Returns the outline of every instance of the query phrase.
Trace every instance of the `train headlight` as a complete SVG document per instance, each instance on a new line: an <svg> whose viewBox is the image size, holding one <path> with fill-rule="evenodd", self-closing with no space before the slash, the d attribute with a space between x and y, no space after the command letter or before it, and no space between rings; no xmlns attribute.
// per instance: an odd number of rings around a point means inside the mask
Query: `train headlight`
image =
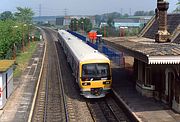
<svg viewBox="0 0 180 122"><path fill-rule="evenodd" d="M110 81L104 81L103 84L105 85L110 84Z"/></svg>
<svg viewBox="0 0 180 122"><path fill-rule="evenodd" d="M84 86L87 86L92 84L90 82L86 82L81 84Z"/></svg>

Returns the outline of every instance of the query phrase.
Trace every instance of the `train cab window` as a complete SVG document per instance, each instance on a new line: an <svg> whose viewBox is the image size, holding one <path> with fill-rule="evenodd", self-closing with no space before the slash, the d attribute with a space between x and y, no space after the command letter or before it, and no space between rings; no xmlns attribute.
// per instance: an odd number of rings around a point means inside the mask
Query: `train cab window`
<svg viewBox="0 0 180 122"><path fill-rule="evenodd" d="M106 77L109 73L109 72L108 68L109 70L108 65L102 64L98 64L97 71L99 75L103 77L104 75Z"/></svg>
<svg viewBox="0 0 180 122"><path fill-rule="evenodd" d="M95 70L96 72L95 68L96 69L94 64L89 64L87 65L87 64L82 66L84 67L82 68L83 70L82 69L83 75L84 76L88 76L86 75L91 76L97 75L96 74Z"/></svg>
<svg viewBox="0 0 180 122"><path fill-rule="evenodd" d="M84 64L82 67L82 77L85 77L89 79L96 80L100 80L101 78L105 78L109 77L110 74L109 65L108 63L96 63L92 64Z"/></svg>

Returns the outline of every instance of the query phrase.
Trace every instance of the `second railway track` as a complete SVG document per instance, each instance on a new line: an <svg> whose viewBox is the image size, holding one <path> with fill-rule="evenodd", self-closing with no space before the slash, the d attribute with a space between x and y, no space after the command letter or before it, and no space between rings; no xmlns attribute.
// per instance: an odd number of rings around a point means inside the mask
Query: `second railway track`
<svg viewBox="0 0 180 122"><path fill-rule="evenodd" d="M32 121L42 121L46 122L55 121L68 121L68 116L66 110L66 103L65 96L62 85L62 78L60 69L58 64L59 64L58 56L56 50L55 44L49 40L53 40L51 34L45 29L43 30L46 32L47 48L47 52L45 58L43 73L41 79L40 86L38 91L38 95L37 95L35 107Z"/></svg>

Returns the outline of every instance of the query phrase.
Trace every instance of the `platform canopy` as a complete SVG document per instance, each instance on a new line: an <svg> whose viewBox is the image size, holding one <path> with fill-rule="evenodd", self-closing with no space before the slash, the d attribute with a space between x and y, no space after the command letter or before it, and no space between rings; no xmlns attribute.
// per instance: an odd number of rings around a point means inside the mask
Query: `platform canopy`
<svg viewBox="0 0 180 122"><path fill-rule="evenodd" d="M0 72L4 72L8 70L14 63L14 60L0 60Z"/></svg>
<svg viewBox="0 0 180 122"><path fill-rule="evenodd" d="M148 59L148 61L149 59L148 64L180 64L180 56L152 56L148 57Z"/></svg>
<svg viewBox="0 0 180 122"><path fill-rule="evenodd" d="M180 64L180 44L172 43L158 43L153 39L146 38L140 37L141 38L133 37L128 38L122 37L118 37L112 38L114 37L110 37L108 38L104 38L104 42L109 45L117 49L118 50L123 52L139 60L148 64Z"/></svg>

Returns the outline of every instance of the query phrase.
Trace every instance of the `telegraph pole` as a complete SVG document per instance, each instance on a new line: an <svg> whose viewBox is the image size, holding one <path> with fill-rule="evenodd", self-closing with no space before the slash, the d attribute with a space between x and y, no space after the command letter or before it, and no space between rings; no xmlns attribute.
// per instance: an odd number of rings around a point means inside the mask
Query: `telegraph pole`
<svg viewBox="0 0 180 122"><path fill-rule="evenodd" d="M121 8L121 15L123 15L123 8Z"/></svg>
<svg viewBox="0 0 180 122"><path fill-rule="evenodd" d="M41 17L42 7L41 9L41 4L39 4L39 17Z"/></svg>
<svg viewBox="0 0 180 122"><path fill-rule="evenodd" d="M67 22L66 21L67 17L67 13L68 9L66 7L64 10L64 21L66 29L67 29Z"/></svg>
<svg viewBox="0 0 180 122"><path fill-rule="evenodd" d="M132 11L130 7L129 11L130 17L131 15L131 11Z"/></svg>
<svg viewBox="0 0 180 122"><path fill-rule="evenodd" d="M104 37L106 37L106 28L104 24Z"/></svg>
<svg viewBox="0 0 180 122"><path fill-rule="evenodd" d="M67 16L67 13L68 9L66 7L64 10L64 15Z"/></svg>

